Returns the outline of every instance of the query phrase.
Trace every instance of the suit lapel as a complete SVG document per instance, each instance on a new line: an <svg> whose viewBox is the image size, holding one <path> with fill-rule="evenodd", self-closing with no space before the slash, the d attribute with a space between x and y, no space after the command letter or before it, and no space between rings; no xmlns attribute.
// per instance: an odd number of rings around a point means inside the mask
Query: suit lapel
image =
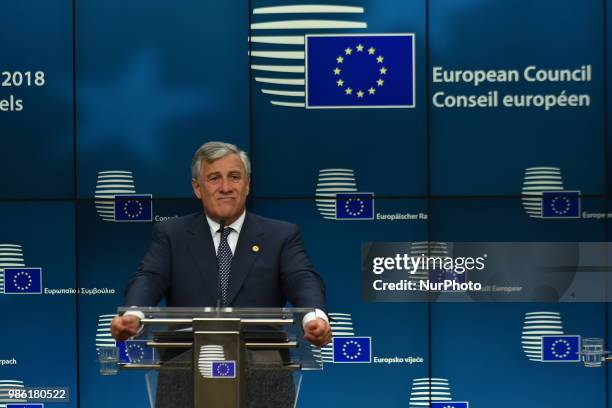
<svg viewBox="0 0 612 408"><path fill-rule="evenodd" d="M218 297L218 271L216 255L209 225L204 215L201 215L188 229L189 233L194 236L189 241L190 251L193 257L195 264L195 269L197 276L201 277L205 289L209 294L210 298L216 300Z"/></svg>
<svg viewBox="0 0 612 408"><path fill-rule="evenodd" d="M247 212L245 220L240 233L235 252L233 256L230 277L228 293L228 304L231 305L243 284L245 279L252 267L259 253L259 248L256 252L253 249L255 245L261 247L262 236L264 232L254 218Z"/></svg>

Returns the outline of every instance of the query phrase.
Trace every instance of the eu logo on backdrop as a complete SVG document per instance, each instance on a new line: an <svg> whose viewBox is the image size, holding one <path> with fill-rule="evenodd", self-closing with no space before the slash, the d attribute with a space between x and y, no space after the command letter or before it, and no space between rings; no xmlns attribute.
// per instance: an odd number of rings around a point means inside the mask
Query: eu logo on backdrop
<svg viewBox="0 0 612 408"><path fill-rule="evenodd" d="M542 193L542 218L580 218L580 191L546 191Z"/></svg>
<svg viewBox="0 0 612 408"><path fill-rule="evenodd" d="M5 268L4 273L4 294L42 294L42 268Z"/></svg>
<svg viewBox="0 0 612 408"><path fill-rule="evenodd" d="M431 408L469 408L469 403L465 401L447 401L443 402L431 402Z"/></svg>
<svg viewBox="0 0 612 408"><path fill-rule="evenodd" d="M115 195L114 207L115 221L141 221L148 222L152 221L152 195L148 194L133 195L129 195Z"/></svg>
<svg viewBox="0 0 612 408"><path fill-rule="evenodd" d="M542 336L542 361L547 362L580 362L580 349L581 337L578 335L560 335L558 336Z"/></svg>
<svg viewBox="0 0 612 408"><path fill-rule="evenodd" d="M336 193L336 219L341 220L349 220L353 219L360 220L370 220L374 218L374 193L364 193L356 192L354 193Z"/></svg>
<svg viewBox="0 0 612 408"><path fill-rule="evenodd" d="M371 337L333 337L333 363L370 363L372 359L371 348Z"/></svg>
<svg viewBox="0 0 612 408"><path fill-rule="evenodd" d="M306 35L306 108L381 108L385 107L410 108L415 107L415 53L414 34L381 34L361 35L344 34L346 35Z"/></svg>

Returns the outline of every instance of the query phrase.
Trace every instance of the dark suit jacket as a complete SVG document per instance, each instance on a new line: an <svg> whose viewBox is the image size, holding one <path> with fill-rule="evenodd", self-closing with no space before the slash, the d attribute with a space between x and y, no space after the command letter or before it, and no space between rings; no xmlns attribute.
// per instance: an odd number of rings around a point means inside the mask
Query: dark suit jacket
<svg viewBox="0 0 612 408"><path fill-rule="evenodd" d="M284 307L288 299L295 307L314 307L326 311L324 285L306 255L297 225L262 217L247 212L233 257L228 292L228 307ZM196 213L153 225L153 240L137 271L128 283L125 293L125 306L156 306L164 297L167 306L184 307L216 306L218 297L218 271L216 255L209 225L203 213ZM254 245L260 249L254 251Z"/></svg>

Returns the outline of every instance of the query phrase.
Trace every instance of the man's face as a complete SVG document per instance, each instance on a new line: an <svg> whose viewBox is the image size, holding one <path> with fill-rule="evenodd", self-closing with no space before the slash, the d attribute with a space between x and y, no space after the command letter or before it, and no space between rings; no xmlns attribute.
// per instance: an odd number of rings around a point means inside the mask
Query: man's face
<svg viewBox="0 0 612 408"><path fill-rule="evenodd" d="M249 191L249 184L250 180L242 162L237 154L231 154L216 160L212 163L203 162L198 180L192 180L192 185L195 195L201 200L206 214L212 219L218 222L223 218L228 226L233 222L241 215L245 208L245 204Z"/></svg>

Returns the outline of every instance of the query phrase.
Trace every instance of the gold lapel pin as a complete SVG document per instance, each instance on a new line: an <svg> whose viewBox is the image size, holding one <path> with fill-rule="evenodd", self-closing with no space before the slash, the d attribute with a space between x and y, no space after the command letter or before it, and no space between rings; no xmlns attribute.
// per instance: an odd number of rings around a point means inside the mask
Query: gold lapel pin
<svg viewBox="0 0 612 408"><path fill-rule="evenodd" d="M251 249L252 249L252 252L256 253L260 251L260 247L257 245L253 245Z"/></svg>

